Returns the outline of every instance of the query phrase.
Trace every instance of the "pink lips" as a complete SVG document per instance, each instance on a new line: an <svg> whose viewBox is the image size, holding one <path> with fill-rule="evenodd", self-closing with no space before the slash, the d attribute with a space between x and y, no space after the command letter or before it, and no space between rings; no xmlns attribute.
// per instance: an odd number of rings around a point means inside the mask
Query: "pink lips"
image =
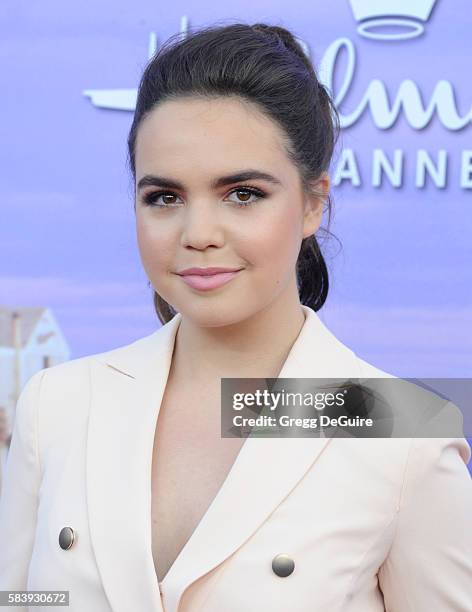
<svg viewBox="0 0 472 612"><path fill-rule="evenodd" d="M241 270L229 272L222 272L208 275L190 274L181 275L182 280L194 289L205 291L217 288L225 284L235 277Z"/></svg>

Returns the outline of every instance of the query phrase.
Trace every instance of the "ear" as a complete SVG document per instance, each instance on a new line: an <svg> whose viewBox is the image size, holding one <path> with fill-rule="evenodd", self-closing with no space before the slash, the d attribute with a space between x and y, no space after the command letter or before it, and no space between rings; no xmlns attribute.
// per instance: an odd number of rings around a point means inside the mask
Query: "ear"
<svg viewBox="0 0 472 612"><path fill-rule="evenodd" d="M325 171L318 180L312 184L310 193L305 194L303 229L303 239L313 234L317 231L321 224L323 212L323 206L329 193L330 185L330 177Z"/></svg>

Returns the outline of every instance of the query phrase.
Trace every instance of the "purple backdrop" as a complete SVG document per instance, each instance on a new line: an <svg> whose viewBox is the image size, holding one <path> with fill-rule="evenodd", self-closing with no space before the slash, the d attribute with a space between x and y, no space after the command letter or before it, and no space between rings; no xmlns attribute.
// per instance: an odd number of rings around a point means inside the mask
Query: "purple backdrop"
<svg viewBox="0 0 472 612"><path fill-rule="evenodd" d="M85 3L48 0L38 3L8 0L0 6L1 22L1 208L0 304L51 307L76 357L122 345L158 328L145 275L141 269L135 237L131 179L125 167L127 134L133 113L99 106L99 96L126 106L133 94L111 90L135 89L151 48L182 28L215 23L267 21L289 27L307 45L326 82L330 80L345 123L333 177L349 176L334 187L335 215L332 230L344 246L336 257L337 243L333 242L328 254L332 290L321 316L333 331L363 358L399 376L464 377L472 376L472 191L470 36L472 23L470 0L452 2L423 0L409 4L419 15L402 17L425 27L422 36L397 40L366 38L357 31L359 11L373 2L340 0L333 2L240 1L227 10L220 2L181 3L124 2L120 0ZM442 155L446 171L444 188L427 176L424 188L416 185L416 167L423 149L435 166ZM393 163L395 151L403 158L403 174L393 187L385 173L380 186L375 186L374 167L383 154ZM375 27L370 16L370 32L381 34L409 32L408 28ZM419 14L432 8L427 19Z"/></svg>

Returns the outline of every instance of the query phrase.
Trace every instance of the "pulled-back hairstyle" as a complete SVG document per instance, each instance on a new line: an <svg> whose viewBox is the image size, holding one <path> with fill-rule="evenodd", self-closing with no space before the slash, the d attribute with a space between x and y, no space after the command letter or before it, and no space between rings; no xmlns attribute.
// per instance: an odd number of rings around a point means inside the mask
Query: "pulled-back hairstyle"
<svg viewBox="0 0 472 612"><path fill-rule="evenodd" d="M339 132L339 117L329 93L319 81L313 65L292 33L285 28L261 23L250 25L237 23L229 25L206 27L189 33L182 39L180 34L172 36L149 61L140 80L134 117L128 138L128 163L136 183L135 158L136 135L141 122L160 102L190 96L207 97L236 96L250 101L280 126L285 136L285 151L299 171L303 188L308 193L316 193L317 181L329 167ZM329 283L327 267L314 234L302 240L296 267L297 280L300 302L316 311L322 307L327 297ZM176 314L176 310L154 291L154 308L162 324L166 323ZM327 194L328 228L331 220L332 198Z"/></svg>

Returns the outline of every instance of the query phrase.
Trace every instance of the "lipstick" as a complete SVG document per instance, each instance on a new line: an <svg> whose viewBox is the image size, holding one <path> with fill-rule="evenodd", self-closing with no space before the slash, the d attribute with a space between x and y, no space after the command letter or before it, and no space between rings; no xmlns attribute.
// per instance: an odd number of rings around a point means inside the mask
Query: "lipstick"
<svg viewBox="0 0 472 612"><path fill-rule="evenodd" d="M224 285L238 275L242 271L240 270L230 272L223 272L209 275L187 274L181 276L182 280L195 290L206 291L214 289Z"/></svg>

